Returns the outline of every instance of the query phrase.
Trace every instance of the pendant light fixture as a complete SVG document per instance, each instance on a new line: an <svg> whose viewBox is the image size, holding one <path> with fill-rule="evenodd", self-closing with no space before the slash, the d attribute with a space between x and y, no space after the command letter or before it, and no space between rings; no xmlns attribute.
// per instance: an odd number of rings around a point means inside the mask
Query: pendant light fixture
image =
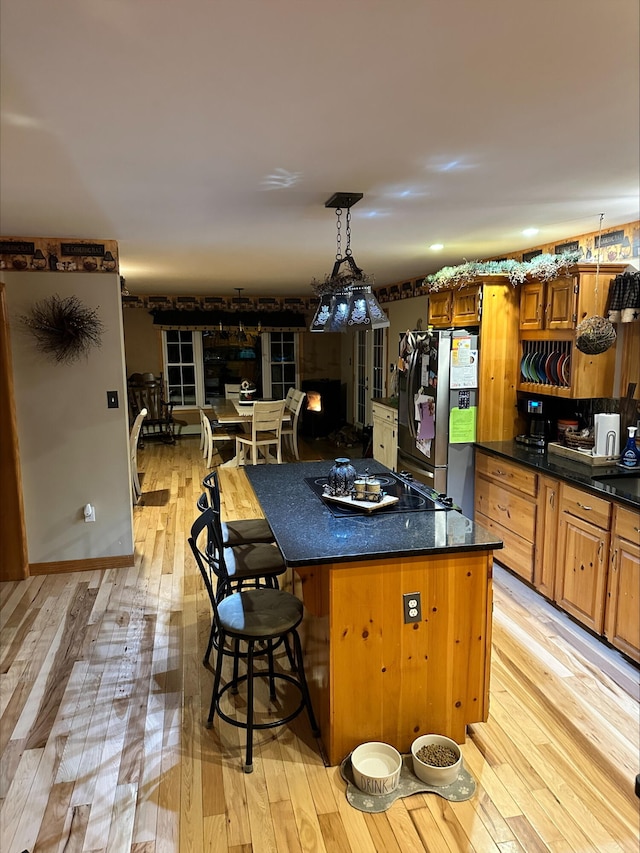
<svg viewBox="0 0 640 853"><path fill-rule="evenodd" d="M364 330L388 327L390 323L380 306L372 290L373 279L357 266L351 248L351 207L363 197L363 193L335 193L324 205L328 208L335 208L337 220L336 254L332 272L321 283L314 279L311 284L319 298L319 302L309 330L317 332L344 332L351 328ZM342 252L342 220L343 208L346 208L346 244L344 256Z"/></svg>

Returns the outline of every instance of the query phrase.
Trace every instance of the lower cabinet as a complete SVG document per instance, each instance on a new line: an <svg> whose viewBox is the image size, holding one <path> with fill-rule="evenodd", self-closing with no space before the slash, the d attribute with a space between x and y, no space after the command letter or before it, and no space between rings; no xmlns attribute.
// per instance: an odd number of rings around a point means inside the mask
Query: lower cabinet
<svg viewBox="0 0 640 853"><path fill-rule="evenodd" d="M373 403L373 458L393 471L397 470L397 435L398 413L395 408Z"/></svg>
<svg viewBox="0 0 640 853"><path fill-rule="evenodd" d="M533 578L533 569L535 554L535 536L537 509L535 497L536 491L536 474L518 465L480 453L476 453L475 484L475 521L503 539L503 549L496 554L496 559L530 583Z"/></svg>
<svg viewBox="0 0 640 853"><path fill-rule="evenodd" d="M533 578L533 585L544 596L552 600L554 596L557 551L558 547L557 537L559 506L559 492L560 484L558 480L542 475L538 475L538 494L537 511L536 548Z"/></svg>
<svg viewBox="0 0 640 853"><path fill-rule="evenodd" d="M606 604L604 633L610 643L636 661L640 663L640 544L640 527L638 514L620 506L614 506L614 512L612 544Z"/></svg>
<svg viewBox="0 0 640 853"><path fill-rule="evenodd" d="M528 582L538 591L597 634L604 635L611 644L640 663L640 513L517 463L477 450L475 470L475 521L503 538L504 548L495 553L495 559Z"/></svg>
<svg viewBox="0 0 640 853"><path fill-rule="evenodd" d="M558 605L596 633L602 634L604 624L604 604L607 579L610 535L609 530L610 503L562 483L560 487L560 508L558 532L558 553L555 589L555 600Z"/></svg>

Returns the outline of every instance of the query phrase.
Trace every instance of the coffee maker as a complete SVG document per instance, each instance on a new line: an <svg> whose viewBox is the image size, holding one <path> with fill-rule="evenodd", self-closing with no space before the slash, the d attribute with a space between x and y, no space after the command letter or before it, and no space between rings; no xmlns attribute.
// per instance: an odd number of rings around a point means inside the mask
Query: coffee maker
<svg viewBox="0 0 640 853"><path fill-rule="evenodd" d="M526 402L526 411L528 418L528 433L516 436L516 442L525 445L528 449L544 452L549 439L550 434L551 422L545 418L543 413L544 407L543 401L539 399L528 399Z"/></svg>

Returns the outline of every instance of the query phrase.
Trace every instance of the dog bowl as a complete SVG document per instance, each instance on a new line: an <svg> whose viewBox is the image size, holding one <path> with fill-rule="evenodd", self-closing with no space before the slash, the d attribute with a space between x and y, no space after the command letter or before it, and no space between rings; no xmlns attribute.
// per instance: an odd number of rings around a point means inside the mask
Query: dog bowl
<svg viewBox="0 0 640 853"><path fill-rule="evenodd" d="M419 737L412 743L411 752L414 772L417 777L428 785L437 786L446 786L454 782L459 774L462 762L461 748L452 739L436 734L428 734ZM417 756L423 747L442 747L450 749L457 758L454 764L443 766L438 766L427 762Z"/></svg>
<svg viewBox="0 0 640 853"><path fill-rule="evenodd" d="M400 754L395 748L388 744L380 742L366 742L355 748L351 755L351 761L354 779L358 788L367 794L388 794L395 790L398 785L402 766L402 758Z"/></svg>

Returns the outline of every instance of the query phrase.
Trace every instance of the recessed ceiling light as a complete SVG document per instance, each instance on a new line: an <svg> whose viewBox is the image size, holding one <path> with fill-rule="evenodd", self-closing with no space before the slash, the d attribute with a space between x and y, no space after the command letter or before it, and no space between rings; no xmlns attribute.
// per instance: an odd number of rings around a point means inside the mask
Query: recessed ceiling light
<svg viewBox="0 0 640 853"><path fill-rule="evenodd" d="M539 233L539 229L532 227L531 228L527 228L522 231L523 236L534 236Z"/></svg>
<svg viewBox="0 0 640 853"><path fill-rule="evenodd" d="M429 248L434 251L438 251L443 249L444 245L440 243L433 243Z"/></svg>

